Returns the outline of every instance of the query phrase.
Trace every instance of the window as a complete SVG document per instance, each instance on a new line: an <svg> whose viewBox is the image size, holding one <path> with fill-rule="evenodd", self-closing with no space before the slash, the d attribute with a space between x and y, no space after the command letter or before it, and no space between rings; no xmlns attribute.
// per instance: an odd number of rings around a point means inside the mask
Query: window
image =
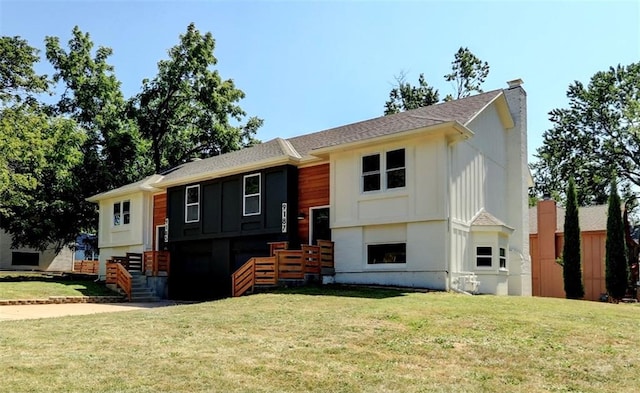
<svg viewBox="0 0 640 393"><path fill-rule="evenodd" d="M243 196L243 208L244 216L259 215L261 211L261 204L260 200L261 194L261 189L260 174L255 174L253 175L248 175L244 177Z"/></svg>
<svg viewBox="0 0 640 393"><path fill-rule="evenodd" d="M12 265L22 265L35 266L39 266L39 253L29 252L12 252Z"/></svg>
<svg viewBox="0 0 640 393"><path fill-rule="evenodd" d="M130 201L123 201L115 202L113 206L113 225L115 226L126 225L130 223Z"/></svg>
<svg viewBox="0 0 640 393"><path fill-rule="evenodd" d="M477 246L476 249L476 263L477 267L492 267L492 247L484 246Z"/></svg>
<svg viewBox="0 0 640 393"><path fill-rule="evenodd" d="M367 264L373 264L402 263L406 263L406 243L398 243L394 244L385 244L367 245Z"/></svg>
<svg viewBox="0 0 640 393"><path fill-rule="evenodd" d="M386 163L387 185L387 189L398 188L405 186L405 153L404 149L397 149L399 150L390 151L386 153Z"/></svg>
<svg viewBox="0 0 640 393"><path fill-rule="evenodd" d="M504 269L506 269L507 263L506 253L506 249L504 248L500 248L499 251L499 268Z"/></svg>
<svg viewBox="0 0 640 393"><path fill-rule="evenodd" d="M404 187L406 183L405 177L405 149L399 149L386 152L384 161L385 173L384 171L385 181L383 182L381 178L382 176L381 167L383 166L381 162L381 154L375 154L362 157L362 186L363 192L381 190L381 185L385 183L385 189L391 189Z"/></svg>
<svg viewBox="0 0 640 393"><path fill-rule="evenodd" d="M380 178L380 157L379 153L374 155L364 156L362 159L363 183L363 190L364 192L376 190L379 190L381 185Z"/></svg>
<svg viewBox="0 0 640 393"><path fill-rule="evenodd" d="M185 223L199 222L200 186L198 185L186 187L185 192Z"/></svg>

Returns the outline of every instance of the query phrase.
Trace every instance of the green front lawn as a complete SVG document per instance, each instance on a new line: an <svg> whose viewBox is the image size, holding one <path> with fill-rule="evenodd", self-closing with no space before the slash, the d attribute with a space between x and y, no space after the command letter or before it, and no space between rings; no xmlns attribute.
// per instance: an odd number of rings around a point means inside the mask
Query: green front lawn
<svg viewBox="0 0 640 393"><path fill-rule="evenodd" d="M557 299L480 296L472 297L446 293L406 293L401 291L339 288L319 289L304 288L211 302L140 311L34 320L0 322L0 367L2 374L1 392L347 392L633 392L640 386L640 306Z"/></svg>
<svg viewBox="0 0 640 393"><path fill-rule="evenodd" d="M91 279L85 280L73 279L69 277L53 276L48 274L27 272L14 273L0 272L0 299L38 299L47 298L50 296L89 296L114 295L114 292L105 287L103 283L95 283Z"/></svg>

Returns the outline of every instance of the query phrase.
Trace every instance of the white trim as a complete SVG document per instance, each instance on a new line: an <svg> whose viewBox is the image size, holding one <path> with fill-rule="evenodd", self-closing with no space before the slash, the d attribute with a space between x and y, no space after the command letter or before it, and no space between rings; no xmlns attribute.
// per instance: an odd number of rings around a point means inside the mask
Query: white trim
<svg viewBox="0 0 640 393"><path fill-rule="evenodd" d="M193 186L189 186L185 187L185 223L188 223L199 222L200 214L200 185L191 185ZM188 200L188 193L191 188L197 188L198 192L197 194L198 196L198 201L193 203L189 203ZM197 218L194 220L188 220L188 208L192 206L197 206Z"/></svg>
<svg viewBox="0 0 640 393"><path fill-rule="evenodd" d="M159 238L160 240L159 232L160 228L165 228L166 230L166 226L163 224L161 225L156 225L155 230L155 238L154 251L162 251L160 250L159 249Z"/></svg>
<svg viewBox="0 0 640 393"><path fill-rule="evenodd" d="M309 233L308 244L312 245L313 233L313 217L312 210L316 210L321 209L328 208L330 212L329 213L331 216L330 205L321 205L323 206L319 206L309 207L308 218ZM329 239L321 239L324 240L331 240Z"/></svg>
<svg viewBox="0 0 640 393"><path fill-rule="evenodd" d="M494 245L490 245L485 243L477 243L475 244L474 245L474 261L473 261L475 269L486 270L493 270L494 268L494 253L493 251ZM491 262L491 266L479 266L478 263L478 257L480 257L485 258L490 257ZM478 248L481 247L486 247L490 248L491 252L491 255L478 255Z"/></svg>
<svg viewBox="0 0 640 393"><path fill-rule="evenodd" d="M114 201L111 205L111 228L115 230L124 228L128 227L131 223L131 199L126 199L122 200ZM129 222L124 224L124 216L125 218L124 209L124 203L129 202L129 211L128 209ZM115 220L115 207L117 204L119 207L119 221L116 225Z"/></svg>
<svg viewBox="0 0 640 393"><path fill-rule="evenodd" d="M384 192L393 192L393 191L406 189L407 185L407 158L408 150L406 146L400 147L392 148L361 154L360 159L360 191L361 195L369 195ZM388 168L387 153L402 150L404 154L404 167ZM403 186L390 188L388 186L388 175L390 171L397 171L399 170L403 170L405 175ZM365 157L377 156L379 159L379 166L378 171L364 172L364 165L363 161ZM379 188L366 191L364 189L364 177L373 175L378 175L380 186Z"/></svg>
<svg viewBox="0 0 640 393"><path fill-rule="evenodd" d="M256 173L252 174L243 176L243 216L253 216L261 214L261 193L262 189L261 178L261 173ZM258 176L258 193L250 194L246 194L246 179ZM247 213L246 208L246 201L248 197L258 197L258 212Z"/></svg>

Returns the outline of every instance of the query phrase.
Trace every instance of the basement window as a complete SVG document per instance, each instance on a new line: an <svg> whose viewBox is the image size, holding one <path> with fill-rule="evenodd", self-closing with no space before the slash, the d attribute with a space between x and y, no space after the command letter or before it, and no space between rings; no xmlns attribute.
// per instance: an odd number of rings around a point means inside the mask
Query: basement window
<svg viewBox="0 0 640 393"><path fill-rule="evenodd" d="M376 244L367 246L367 264L406 263L406 243L394 243L392 244Z"/></svg>
<svg viewBox="0 0 640 393"><path fill-rule="evenodd" d="M12 265L33 266L39 266L39 253L29 252L12 252Z"/></svg>

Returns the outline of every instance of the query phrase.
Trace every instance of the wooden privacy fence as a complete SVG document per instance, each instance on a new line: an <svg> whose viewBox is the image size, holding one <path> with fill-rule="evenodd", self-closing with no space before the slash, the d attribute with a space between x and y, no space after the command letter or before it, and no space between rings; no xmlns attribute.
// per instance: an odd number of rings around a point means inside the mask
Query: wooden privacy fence
<svg viewBox="0 0 640 393"><path fill-rule="evenodd" d="M118 287L122 289L125 293L128 299L131 300L131 285L132 277L123 264L112 260L107 260L106 265L106 273L107 271L106 280L106 284L114 284Z"/></svg>
<svg viewBox="0 0 640 393"><path fill-rule="evenodd" d="M99 274L99 261L87 260L80 260L75 262L74 260L73 271L77 273L88 274Z"/></svg>
<svg viewBox="0 0 640 393"><path fill-rule="evenodd" d="M286 242L276 243L270 243L271 257L255 257L250 259L232 275L232 293L234 297L240 296L256 285L276 285L280 279L288 279L305 280L305 274L320 275L323 267L333 267L333 241L323 241L323 245L314 246L308 245L303 245L301 250L286 250Z"/></svg>

